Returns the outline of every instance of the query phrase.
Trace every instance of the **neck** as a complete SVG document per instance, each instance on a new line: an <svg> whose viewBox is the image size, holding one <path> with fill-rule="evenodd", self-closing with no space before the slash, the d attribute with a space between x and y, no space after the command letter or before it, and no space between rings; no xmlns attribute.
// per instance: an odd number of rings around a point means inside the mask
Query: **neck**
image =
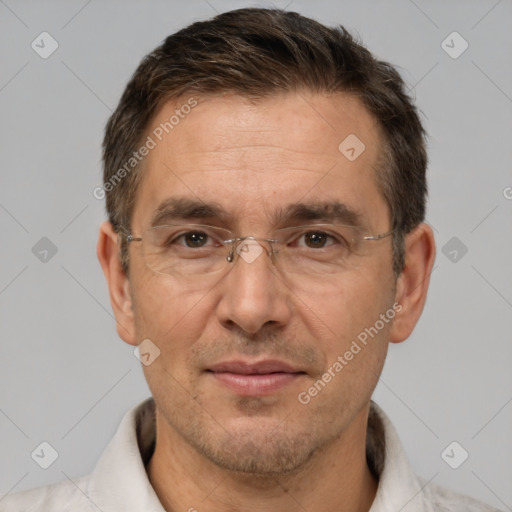
<svg viewBox="0 0 512 512"><path fill-rule="evenodd" d="M366 430L368 415L368 406L361 411L338 439L319 450L307 464L292 474L280 475L260 475L235 473L217 466L194 449L167 424L161 414L156 415L157 439L154 453L147 467L148 477L160 501L167 512L195 511L200 512L236 511L240 510L286 512L292 510L314 512L333 510L344 512L368 512L375 496L378 484L368 467L366 460Z"/></svg>

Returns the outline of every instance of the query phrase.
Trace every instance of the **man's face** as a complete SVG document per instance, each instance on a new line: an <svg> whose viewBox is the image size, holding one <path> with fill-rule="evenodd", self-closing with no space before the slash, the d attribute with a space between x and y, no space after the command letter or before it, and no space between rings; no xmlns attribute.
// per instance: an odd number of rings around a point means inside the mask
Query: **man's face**
<svg viewBox="0 0 512 512"><path fill-rule="evenodd" d="M137 342L149 338L160 350L160 356L143 369L164 425L161 435L167 430L214 463L232 470L261 473L293 471L322 449L358 428L364 432L366 408L385 359L391 322L386 324L348 361L344 356L362 331L375 325L380 315L393 308L395 300L395 278L392 271L391 237L362 243L362 249L338 272L323 276L307 272L288 273L280 268L279 253L274 264L265 249L253 262L239 257L222 272L212 275L188 277L158 274L146 266L139 241L130 244L130 283ZM192 223L216 225L230 230L237 236L271 237L276 228L332 221L326 211L326 219L281 218L276 226L275 213L295 204L339 203L354 213L368 236L389 231L391 215L376 185L375 174L381 139L375 122L358 100L341 94L334 96L287 94L253 103L238 96L204 97L146 157L132 222L132 233L138 237L150 226L155 210L168 199L179 198L222 208L223 217L183 219ZM352 133L365 144L365 149L353 162L337 148ZM186 99L165 104L152 122L149 132L173 114ZM331 379L316 394L307 392L331 367ZM340 355L346 363L337 371L332 369ZM274 376L251 376L246 373L273 372Z"/></svg>

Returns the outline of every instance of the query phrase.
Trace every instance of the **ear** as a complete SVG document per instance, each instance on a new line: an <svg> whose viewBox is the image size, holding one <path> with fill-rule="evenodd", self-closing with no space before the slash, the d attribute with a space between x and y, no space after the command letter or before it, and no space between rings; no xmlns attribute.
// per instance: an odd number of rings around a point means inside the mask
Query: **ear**
<svg viewBox="0 0 512 512"><path fill-rule="evenodd" d="M111 222L104 222L100 227L97 248L97 255L108 284L111 303L116 320L116 326L119 336L127 343L133 345L137 345L135 333L133 309L128 277L122 268L119 256L118 234L114 230Z"/></svg>
<svg viewBox="0 0 512 512"><path fill-rule="evenodd" d="M397 281L395 301L402 307L397 312L390 333L390 341L394 343L402 342L409 337L417 322L423 310L426 299L430 278L435 258L435 243L432 228L423 222L405 237L405 266Z"/></svg>

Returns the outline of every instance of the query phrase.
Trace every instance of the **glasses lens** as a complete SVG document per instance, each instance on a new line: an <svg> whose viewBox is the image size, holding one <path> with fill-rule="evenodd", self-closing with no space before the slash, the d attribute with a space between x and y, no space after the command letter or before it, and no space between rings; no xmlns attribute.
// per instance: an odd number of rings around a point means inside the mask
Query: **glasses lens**
<svg viewBox="0 0 512 512"><path fill-rule="evenodd" d="M331 275L342 271L350 265L351 257L359 251L361 237L357 229L351 226L335 225L313 225L290 228L279 229L279 263L282 269L289 273L294 273L318 275Z"/></svg>
<svg viewBox="0 0 512 512"><path fill-rule="evenodd" d="M230 248L221 242L229 238L230 232L221 228L198 225L166 225L152 228L146 231L143 237L143 252L146 263L149 267L158 273L184 275L202 275L217 272L226 266L226 258Z"/></svg>

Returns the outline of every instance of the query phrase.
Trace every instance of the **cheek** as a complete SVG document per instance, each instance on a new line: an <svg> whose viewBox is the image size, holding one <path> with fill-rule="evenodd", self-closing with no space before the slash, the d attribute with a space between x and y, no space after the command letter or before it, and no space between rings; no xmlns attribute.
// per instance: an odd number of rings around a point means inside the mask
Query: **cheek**
<svg viewBox="0 0 512 512"><path fill-rule="evenodd" d="M360 404L369 400L377 383L383 367L389 343L389 332L393 315L388 313L387 322L381 320L380 314L385 314L393 304L393 297L391 293L384 297L376 290L367 289L365 294L352 292L345 287L337 296L333 292L327 301L324 297L322 304L317 303L316 310L322 313L318 315L322 322L311 322L309 327L313 339L317 339L318 347L324 354L325 365L322 375L318 375L316 379L330 382L325 387L320 383L313 389L309 388L313 395L312 404L319 415L324 411L339 409L353 410Z"/></svg>
<svg viewBox="0 0 512 512"><path fill-rule="evenodd" d="M173 396L173 403L182 403L184 407L190 400L189 392L196 377L196 366L190 363L190 356L197 341L205 330L208 316L204 309L206 301L196 294L188 294L171 282L171 278L157 276L147 277L137 293L136 304L134 310L135 328L138 340L150 339L159 349L159 355L151 364L142 366L147 383L153 395L167 401L169 396Z"/></svg>
<svg viewBox="0 0 512 512"><path fill-rule="evenodd" d="M186 293L171 276L156 275L151 272L142 272L134 285L136 291L133 296L134 308L134 319L137 338L141 340L148 338L158 346L164 359L174 363L186 353L186 349L192 346L204 330L208 315L204 312L205 302L205 292Z"/></svg>
<svg viewBox="0 0 512 512"><path fill-rule="evenodd" d="M336 279L327 280L320 286L311 286L301 289L296 287L292 290L297 299L296 303L301 319L317 340L322 340L325 350L335 349L339 350L349 343L364 329L371 326L378 320L380 315L393 305L394 299L393 282L390 278L387 283L382 277L387 273L370 272L366 267L360 271L347 273Z"/></svg>
<svg viewBox="0 0 512 512"><path fill-rule="evenodd" d="M333 407L332 400L338 401L339 407L355 406L365 400L370 398L382 370L387 352L390 329L395 312L393 309L394 297L392 281L386 282L377 278L378 274L372 274L373 278L368 275L351 278L347 277L339 282L327 284L317 293L308 295L306 303L309 308L303 308L303 322L307 324L312 338L317 340L317 348L323 352L325 361L324 374L317 377L320 379L325 378L329 380L328 388L319 393L315 405L319 413L324 408Z"/></svg>

